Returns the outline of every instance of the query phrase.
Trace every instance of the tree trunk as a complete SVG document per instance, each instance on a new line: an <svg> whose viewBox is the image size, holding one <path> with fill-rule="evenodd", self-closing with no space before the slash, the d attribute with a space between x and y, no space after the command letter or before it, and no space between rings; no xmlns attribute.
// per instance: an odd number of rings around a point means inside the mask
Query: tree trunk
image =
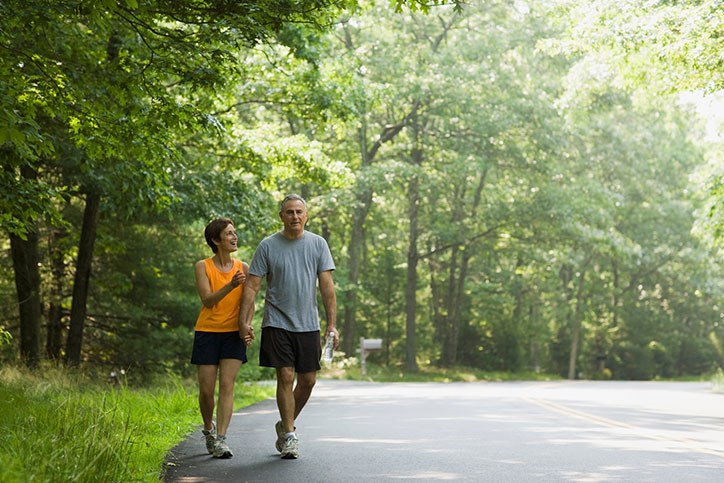
<svg viewBox="0 0 724 483"><path fill-rule="evenodd" d="M419 259L418 247L419 229L419 204L420 200L419 187L419 177L417 173L413 173L408 186L408 209L409 229L407 263L406 290L406 369L411 372L416 372L418 368L416 360L416 316L417 302L416 298L417 280L417 267ZM411 152L411 162L415 169L421 167L423 155L420 128L417 122L412 122L414 146ZM415 112L414 119L418 117Z"/></svg>
<svg viewBox="0 0 724 483"><path fill-rule="evenodd" d="M578 281L578 287L576 299L576 308L572 319L571 340L571 349L569 358L568 377L571 380L576 379L576 372L577 358L580 341L580 337L582 318L583 294L583 290L585 278L585 270L582 270Z"/></svg>
<svg viewBox="0 0 724 483"><path fill-rule="evenodd" d="M530 349L530 362L532 370L537 374L540 373L541 368L540 365L540 344L538 340L538 331L534 330L531 336ZM538 321L538 305L537 301L533 301L529 307L529 321Z"/></svg>
<svg viewBox="0 0 724 483"><path fill-rule="evenodd" d="M445 326L445 332L441 338L444 342L441 358L441 365L446 368L457 364L457 353L462 323L462 307L464 299L464 290L469 264L473 250L466 250L464 245L454 245L452 249L448 285L448 292L445 298L445 311L446 315ZM481 200L482 192L485 186L487 171L483 170L474 191L470 209L465 209L465 198L466 188L460 189L455 205L457 209L453 214L452 224L457 226L463 223L466 216L470 213L477 213Z"/></svg>
<svg viewBox="0 0 724 483"><path fill-rule="evenodd" d="M515 274L512 286L512 294L514 301L514 305L510 323L510 329L514 335L512 338L513 342L509 348L507 366L509 370L514 371L520 370L521 364L521 347L524 322L525 306L525 283L522 276ZM516 262L516 273L524 264L522 257L518 256Z"/></svg>
<svg viewBox="0 0 724 483"><path fill-rule="evenodd" d="M40 326L42 314L42 309L40 293L40 275L38 267L38 234L33 230L27 232L25 240L14 234L10 234L11 249L17 294L19 305L20 327L20 352L22 360L29 368L36 368L40 359Z"/></svg>
<svg viewBox="0 0 724 483"><path fill-rule="evenodd" d="M73 290L69 332L66 349L66 364L73 367L80 365L83 333L86 314L89 283L94 245L100 206L100 194L94 193L87 194L80 239Z"/></svg>
<svg viewBox="0 0 724 483"><path fill-rule="evenodd" d="M61 354L63 335L63 331L62 318L63 314L62 301L64 298L64 289L66 285L65 272L66 267L65 262L65 251L62 249L61 242L68 234L63 230L54 230L51 235L50 240L49 254L52 280L50 286L46 344L46 354L50 359L58 361L61 359Z"/></svg>
<svg viewBox="0 0 724 483"><path fill-rule="evenodd" d="M618 317L620 302L619 298L620 288L619 272L618 265L615 259L612 261L612 265L611 269L613 274L613 281L611 289L611 302L612 322L611 324L614 328L618 326Z"/></svg>
<svg viewBox="0 0 724 483"><path fill-rule="evenodd" d="M418 368L416 361L416 313L417 303L416 299L418 252L417 248L418 236L419 191L419 181L416 175L410 180L408 191L408 199L409 235L407 259L406 296L406 369L411 372L416 372Z"/></svg>
<svg viewBox="0 0 724 483"><path fill-rule="evenodd" d="M441 321L442 329L439 339L442 345L441 351L440 364L443 367L449 367L455 364L456 354L458 325L456 317L454 304L456 299L456 284L458 268L457 266L459 249L457 245L452 247L449 266L448 268L447 285L444 295L442 297L444 309L444 315L441 315Z"/></svg>
<svg viewBox="0 0 724 483"><path fill-rule="evenodd" d="M364 227L366 220L372 205L373 191L364 185L357 185L355 191L356 195L352 210L352 227L348 249L348 265L349 287L344 296L343 321L343 350L348 354L354 353L357 340L356 329L357 297L359 277L362 263L362 254L365 242ZM391 140L400 133L407 123L410 116L408 114L397 124L385 126L377 139L368 150L367 139L367 123L363 120L358 132L358 140L362 159L360 169L362 171L373 163L377 153L383 144Z"/></svg>
<svg viewBox="0 0 724 483"><path fill-rule="evenodd" d="M364 233L364 226L372 201L372 194L371 190L366 190L357 197L352 215L353 219L348 250L348 264L349 288L345 293L345 300L343 316L344 350L347 354L354 354L357 339L356 320L358 285L362 258L363 245L365 240Z"/></svg>

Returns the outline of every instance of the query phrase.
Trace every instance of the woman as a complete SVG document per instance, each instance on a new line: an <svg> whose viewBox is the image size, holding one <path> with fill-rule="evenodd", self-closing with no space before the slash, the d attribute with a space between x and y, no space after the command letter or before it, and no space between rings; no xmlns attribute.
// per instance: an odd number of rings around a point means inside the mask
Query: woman
<svg viewBox="0 0 724 483"><path fill-rule="evenodd" d="M216 458L231 458L233 454L226 441L226 435L233 411L234 384L236 376L242 364L247 362L246 345L251 343L251 334L244 340L240 339L239 324L239 310L244 281L249 268L247 264L232 258L231 254L237 250L237 237L233 223L229 218L212 220L205 228L205 238L214 253L212 257L198 261L195 265L196 286L203 305L196 323L194 343L191 363L197 365L199 388L199 404L204 426L203 432L208 452ZM214 398L217 374L219 385L216 426L213 421Z"/></svg>

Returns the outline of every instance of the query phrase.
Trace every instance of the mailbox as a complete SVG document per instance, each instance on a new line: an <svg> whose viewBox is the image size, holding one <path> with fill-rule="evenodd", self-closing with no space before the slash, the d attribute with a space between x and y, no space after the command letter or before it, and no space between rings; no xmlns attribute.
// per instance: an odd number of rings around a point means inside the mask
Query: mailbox
<svg viewBox="0 0 724 483"><path fill-rule="evenodd" d="M364 339L363 337L362 342L362 347L365 351L374 350L381 350L382 348L382 339L378 338L374 339Z"/></svg>
<svg viewBox="0 0 724 483"><path fill-rule="evenodd" d="M360 338L360 365L361 375L366 375L366 359L368 352L382 349L382 339L379 338L371 339Z"/></svg>

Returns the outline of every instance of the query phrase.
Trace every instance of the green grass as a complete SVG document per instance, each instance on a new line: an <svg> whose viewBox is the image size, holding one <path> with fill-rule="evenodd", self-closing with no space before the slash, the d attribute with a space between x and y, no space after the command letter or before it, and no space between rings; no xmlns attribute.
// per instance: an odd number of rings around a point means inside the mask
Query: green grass
<svg viewBox="0 0 724 483"><path fill-rule="evenodd" d="M505 372L485 371L470 368L460 367L454 368L420 367L418 371L412 373L406 372L404 368L398 367L389 367L372 364L367 365L366 375L361 375L359 367L352 366L325 368L320 377L354 380L367 380L379 382L464 382L487 381L517 381L521 380L532 381L559 380L559 376L548 374L536 373L532 371L526 372L509 373Z"/></svg>
<svg viewBox="0 0 724 483"><path fill-rule="evenodd" d="M168 451L200 425L195 384L191 381L172 380L168 378L162 386L146 389L114 388L89 382L81 376L54 369L34 373L14 368L2 368L0 375L0 482L133 482L158 481L163 471L163 463ZM274 387L236 384L236 408L243 407L273 395Z"/></svg>
<svg viewBox="0 0 724 483"><path fill-rule="evenodd" d="M719 393L724 393L724 370L720 369L711 377L712 386L712 390Z"/></svg>

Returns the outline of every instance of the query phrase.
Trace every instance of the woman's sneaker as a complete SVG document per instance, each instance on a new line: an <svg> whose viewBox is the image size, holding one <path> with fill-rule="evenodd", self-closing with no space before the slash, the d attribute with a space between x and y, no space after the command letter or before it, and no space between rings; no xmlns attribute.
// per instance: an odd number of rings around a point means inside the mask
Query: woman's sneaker
<svg viewBox="0 0 724 483"><path fill-rule="evenodd" d="M205 437L206 447L209 454L213 454L216 444L216 426L212 423L212 430L206 430L202 429L202 433Z"/></svg>
<svg viewBox="0 0 724 483"><path fill-rule="evenodd" d="M213 452L213 457L216 458L226 459L231 458L233 454L228 445L226 441L226 436L217 436L216 441L216 445Z"/></svg>
<svg viewBox="0 0 724 483"><path fill-rule="evenodd" d="M281 459L296 459L299 457L298 440L296 436L288 436L284 441L283 446L281 450Z"/></svg>

